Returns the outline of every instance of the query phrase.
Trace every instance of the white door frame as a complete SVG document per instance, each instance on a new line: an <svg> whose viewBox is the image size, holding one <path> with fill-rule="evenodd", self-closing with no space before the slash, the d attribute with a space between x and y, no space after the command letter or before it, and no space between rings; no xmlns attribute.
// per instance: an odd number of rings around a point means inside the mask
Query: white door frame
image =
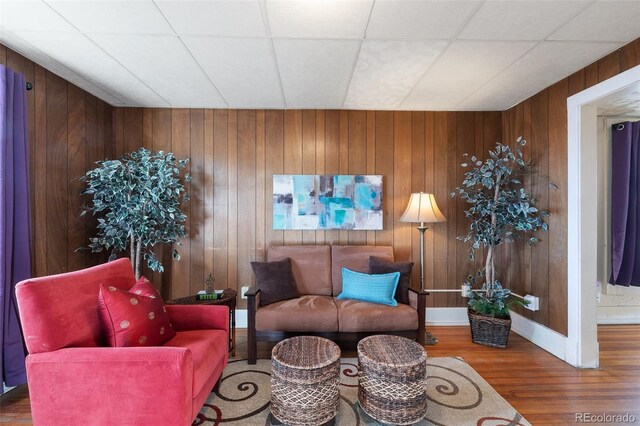
<svg viewBox="0 0 640 426"><path fill-rule="evenodd" d="M568 199L567 222L567 274L568 334L566 344L566 361L572 365L584 368L596 368L598 364L597 319L596 310L597 254L597 173L594 172L597 166L597 110L594 101L640 81L640 65L630 69L574 95L567 99L567 125L568 132L567 165L568 174L567 187Z"/></svg>

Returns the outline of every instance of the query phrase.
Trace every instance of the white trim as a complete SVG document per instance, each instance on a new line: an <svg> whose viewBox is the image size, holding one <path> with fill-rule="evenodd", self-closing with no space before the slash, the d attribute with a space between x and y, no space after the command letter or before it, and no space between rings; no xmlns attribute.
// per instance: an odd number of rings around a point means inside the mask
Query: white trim
<svg viewBox="0 0 640 426"><path fill-rule="evenodd" d="M598 367L598 346L597 339L595 287L597 279L597 250L595 238L598 225L596 211L597 195L593 189L595 185L595 172L597 151L596 144L591 141L597 137L595 129L597 125L596 108L588 105L601 98L635 83L640 80L640 65L567 98L567 123L568 135L567 158L567 189L568 195L567 218L567 267L568 333L566 345L566 362L578 367L593 368Z"/></svg>
<svg viewBox="0 0 640 426"><path fill-rule="evenodd" d="M512 325L512 331L535 344L546 351L559 358L565 361L566 355L566 348L567 337L547 327L511 311Z"/></svg>
<svg viewBox="0 0 640 426"><path fill-rule="evenodd" d="M426 324L430 326L458 326L469 325L467 310L467 308L426 308Z"/></svg>
<svg viewBox="0 0 640 426"><path fill-rule="evenodd" d="M2 392L0 395L3 395L8 392L16 388L16 386L6 386L6 385L3 381L2 383Z"/></svg>
<svg viewBox="0 0 640 426"><path fill-rule="evenodd" d="M597 324L640 324L640 309L636 306L598 306L597 311Z"/></svg>
<svg viewBox="0 0 640 426"><path fill-rule="evenodd" d="M236 328L247 328L248 326L247 309L236 309L235 313L236 319Z"/></svg>

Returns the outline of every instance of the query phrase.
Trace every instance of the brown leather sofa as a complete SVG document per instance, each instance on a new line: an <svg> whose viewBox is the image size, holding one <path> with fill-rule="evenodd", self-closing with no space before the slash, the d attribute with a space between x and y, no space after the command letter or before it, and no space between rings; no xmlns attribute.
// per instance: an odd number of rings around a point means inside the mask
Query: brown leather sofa
<svg viewBox="0 0 640 426"><path fill-rule="evenodd" d="M370 255L394 261L393 249L389 246L340 246L317 245L313 246L275 246L268 249L267 261L274 261L290 258L294 277L301 297L260 306L260 290L254 286L246 293L248 314L248 364L256 364L258 341L278 341L294 335L319 335L335 340L355 343L363 337L373 334L393 334L409 337L424 345L426 293L409 289L409 305L400 303L395 307L348 299L339 300L335 298L342 290L342 267L367 274Z"/></svg>

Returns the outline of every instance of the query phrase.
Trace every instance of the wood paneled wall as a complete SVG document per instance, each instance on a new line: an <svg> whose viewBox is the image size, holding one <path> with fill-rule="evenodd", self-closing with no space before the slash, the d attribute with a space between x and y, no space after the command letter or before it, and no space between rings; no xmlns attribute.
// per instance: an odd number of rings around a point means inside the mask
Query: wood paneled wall
<svg viewBox="0 0 640 426"><path fill-rule="evenodd" d="M526 149L535 166L534 172L528 183L532 192L538 200L538 206L551 212L549 219L550 232L537 235L541 240L537 247L532 248L522 243L516 246L517 250L504 251L503 273L513 290L521 294L529 293L540 297L540 312L523 311L524 315L563 334L567 334L567 145L567 98L598 83L640 64L640 38L551 86L503 113L502 121L504 141L510 141L522 134L529 142ZM551 183L558 188L550 187Z"/></svg>
<svg viewBox="0 0 640 426"><path fill-rule="evenodd" d="M206 273L212 272L216 278L216 286L236 288L254 281L249 261L264 260L267 247L278 244L393 244L397 259L419 261L419 232L410 224L398 222L412 191L433 192L448 222L435 225L427 231L425 276L427 288L459 288L464 278L476 266L469 262L466 246L454 238L466 229L462 202L449 196L450 191L462 181L462 153L481 153L501 138L501 112L411 112L300 110L221 110L116 108L114 114L115 156L142 146L155 150L173 151L178 157L191 158L190 169L193 179L189 186L191 200L185 207L188 217L189 238L184 240L180 248L182 260L173 263L167 258L168 273L153 278L158 285L161 281L165 298L183 296L202 289ZM384 178L384 231L273 231L272 226L272 174L381 174ZM439 295L429 298L432 306L464 306L464 300L458 295ZM419 267L415 266L413 284L419 287Z"/></svg>
<svg viewBox="0 0 640 426"><path fill-rule="evenodd" d="M466 246L454 239L466 230L461 201L449 198L449 192L463 180L459 164L465 151L482 155L499 139L511 144L521 134L530 142L525 150L536 166L528 184L540 207L551 210L550 232L540 234L541 242L534 249L521 242L502 251L499 261L502 280L520 294L529 293L541 296L541 311L523 314L565 335L567 327L566 267L567 194L566 98L640 63L640 39L620 49L504 112L414 112L298 110L224 110L113 108L0 44L0 62L24 73L35 86L28 96L34 227L34 274L43 275L81 268L101 260L96 256L73 252L93 233L93 224L79 219L81 205L79 176L97 160L117 156L143 146L191 158L190 170L194 178L189 188L192 199L185 207L190 237L181 246L183 260L176 262L166 259L167 273L153 274L165 297L183 296L201 289L207 272L215 273L217 287L238 288L254 280L248 261L264 259L266 248L273 244L392 244L398 259L419 261L419 234L411 225L398 222L411 191L434 192L448 222L435 225L426 232L426 288L458 288L466 275L480 265L468 263ZM273 231L271 225L271 175L279 173L306 173L382 174L384 178L384 231ZM429 306L464 306L458 294L430 296ZM419 285L417 266L413 278L414 286Z"/></svg>
<svg viewBox="0 0 640 426"><path fill-rule="evenodd" d="M113 154L112 131L112 107L47 70L0 44L0 63L5 65L25 75L26 80L33 83L33 89L27 92L28 113L32 225L32 242L33 273L38 276L60 273L83 268L101 261L102 257L74 250L86 244L88 232L96 226L91 218L80 218L83 200L81 196L82 183L77 180L96 161Z"/></svg>

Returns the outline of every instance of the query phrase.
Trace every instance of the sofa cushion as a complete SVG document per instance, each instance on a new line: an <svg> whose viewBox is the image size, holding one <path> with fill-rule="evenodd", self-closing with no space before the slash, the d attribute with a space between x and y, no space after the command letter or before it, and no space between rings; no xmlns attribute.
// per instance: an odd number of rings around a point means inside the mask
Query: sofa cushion
<svg viewBox="0 0 640 426"><path fill-rule="evenodd" d="M394 298L400 275L399 271L387 274L366 274L352 271L343 267L343 288L341 293L336 297L338 300L345 299L351 299L393 306L397 306L397 302Z"/></svg>
<svg viewBox="0 0 640 426"><path fill-rule="evenodd" d="M328 296L332 295L331 278L331 255L329 246L274 246L268 249L268 261L282 260L288 257L291 261L292 271L298 290L301 295L323 295Z"/></svg>
<svg viewBox="0 0 640 426"><path fill-rule="evenodd" d="M162 299L150 282L143 277L128 291L111 286L101 285L98 297L99 313L104 331L109 345L115 347L142 346L159 346L174 337L175 333L172 327Z"/></svg>
<svg viewBox="0 0 640 426"><path fill-rule="evenodd" d="M347 299L336 301L338 312L339 331L344 332L363 332L413 330L417 329L418 325L418 316L417 311L408 305L400 304L394 307L380 304L375 304L356 300Z"/></svg>
<svg viewBox="0 0 640 426"><path fill-rule="evenodd" d="M347 268L353 271L364 273L368 273L369 269L369 257L374 256L392 261L394 260L393 248L390 246L343 246L335 245L331 247L331 269L333 290L332 294L336 296L342 292L342 268Z"/></svg>
<svg viewBox="0 0 640 426"><path fill-rule="evenodd" d="M400 303L409 304L409 297L408 293L410 285L410 281L413 262L394 262L373 256L369 257L369 274L385 274L395 272L400 272L400 277L394 298Z"/></svg>
<svg viewBox="0 0 640 426"><path fill-rule="evenodd" d="M323 296L305 295L298 298L275 303L261 308L256 311L256 329L259 331L275 331L308 332L312 331L321 332L338 331L338 320L336 304L333 297L329 296Z"/></svg>
<svg viewBox="0 0 640 426"><path fill-rule="evenodd" d="M192 355L193 369L193 396L197 395L201 390L211 375L222 370L227 359L226 355L228 350L228 336L226 330L192 330L176 332L174 337L163 345L165 347L178 347L190 349Z"/></svg>
<svg viewBox="0 0 640 426"><path fill-rule="evenodd" d="M250 262L256 278L256 283L260 291L260 306L265 306L275 302L296 298L300 296L296 286L296 283L291 270L291 261L289 257L282 260L270 262Z"/></svg>

